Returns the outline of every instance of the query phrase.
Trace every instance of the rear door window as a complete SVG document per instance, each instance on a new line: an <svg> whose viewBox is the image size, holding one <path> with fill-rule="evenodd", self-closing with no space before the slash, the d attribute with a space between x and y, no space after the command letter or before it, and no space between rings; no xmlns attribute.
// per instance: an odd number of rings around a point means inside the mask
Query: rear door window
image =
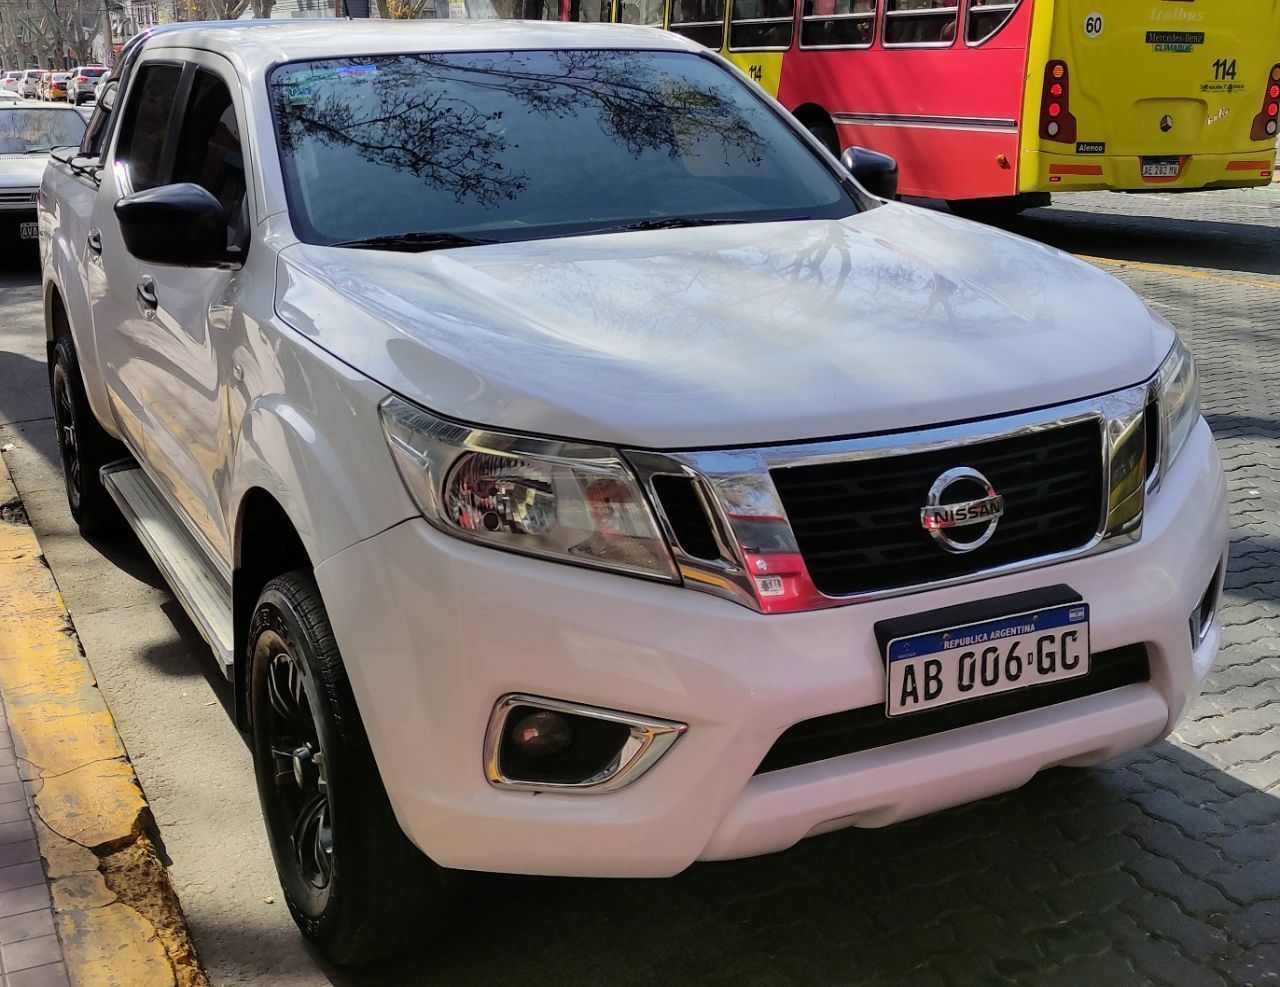
<svg viewBox="0 0 1280 987"><path fill-rule="evenodd" d="M171 63L147 63L141 66L131 88L116 152L116 160L127 169L129 187L136 191L152 188L165 183L169 172L166 151L171 142L169 138L171 119L182 76L182 66Z"/></svg>

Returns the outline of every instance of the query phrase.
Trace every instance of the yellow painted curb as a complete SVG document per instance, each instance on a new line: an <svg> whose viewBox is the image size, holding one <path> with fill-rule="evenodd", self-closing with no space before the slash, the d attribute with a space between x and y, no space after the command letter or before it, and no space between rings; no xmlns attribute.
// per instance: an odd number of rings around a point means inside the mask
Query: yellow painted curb
<svg viewBox="0 0 1280 987"><path fill-rule="evenodd" d="M80 647L59 591L25 515L7 467L0 456L0 682L22 775L33 791L37 833L69 976L74 987L140 987L154 985L202 987L208 983L196 960L176 898L149 836L150 812L112 718Z"/></svg>
<svg viewBox="0 0 1280 987"><path fill-rule="evenodd" d="M1102 257L1082 254L1076 254L1078 258L1099 266L1133 269L1155 273L1167 274L1202 280L1273 289L1280 289L1280 279L1270 279L1233 276L1171 265Z"/></svg>

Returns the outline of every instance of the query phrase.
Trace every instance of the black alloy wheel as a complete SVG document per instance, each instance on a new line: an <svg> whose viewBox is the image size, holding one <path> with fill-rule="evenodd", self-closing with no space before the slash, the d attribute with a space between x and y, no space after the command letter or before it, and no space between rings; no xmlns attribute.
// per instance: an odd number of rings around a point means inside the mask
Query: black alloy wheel
<svg viewBox="0 0 1280 987"><path fill-rule="evenodd" d="M304 912L313 917L323 913L333 878L333 833L324 758L307 690L314 688L304 681L306 673L277 631L266 629L255 642L255 665L260 660L266 663L264 682L267 700L264 726L270 748L274 808L267 820L272 830L272 843L290 847L290 866L299 881L297 900Z"/></svg>
<svg viewBox="0 0 1280 987"><path fill-rule="evenodd" d="M343 965L360 964L395 953L409 942L435 930L442 915L444 872L411 844L399 827L379 775L318 588L311 573L299 570L269 580L258 599L248 636L250 718L257 785L269 840L285 900L298 927L331 961Z"/></svg>
<svg viewBox="0 0 1280 987"><path fill-rule="evenodd" d="M50 371L50 383L57 440L70 512L84 535L104 534L119 529L123 520L115 504L101 482L99 472L103 466L128 456L124 447L104 430L89 407L73 343L69 337L61 337L54 346Z"/></svg>

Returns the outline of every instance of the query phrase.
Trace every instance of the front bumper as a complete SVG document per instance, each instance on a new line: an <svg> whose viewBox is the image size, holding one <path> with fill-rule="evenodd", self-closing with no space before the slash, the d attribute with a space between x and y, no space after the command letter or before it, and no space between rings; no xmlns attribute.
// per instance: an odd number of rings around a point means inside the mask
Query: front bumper
<svg viewBox="0 0 1280 987"><path fill-rule="evenodd" d="M1216 625L1194 652L1187 620L1226 553L1226 485L1208 427L1203 420L1147 508L1142 541L1111 553L940 590L815 612L765 616L726 601L674 587L529 559L461 542L413 519L322 562L316 572L386 787L403 829L418 846L444 866L509 872L591 876L661 876L675 874L697 860L730 858L781 850L812 834L846 826L877 826L1014 788L1052 764L1092 764L1167 735L1199 689L1219 646ZM883 702L884 670L872 627L877 621L1065 582L1091 603L1091 643L1095 652L1145 642L1151 666L1151 681L902 743L759 775L754 772L777 738L797 721ZM580 796L499 789L486 781L482 752L486 726L496 700L516 691L686 722L689 730L643 778L614 793Z"/></svg>
<svg viewBox="0 0 1280 987"><path fill-rule="evenodd" d="M1018 188L1023 192L1053 192L1109 190L1166 192L1183 190L1255 187L1269 184L1274 174L1275 146L1268 149L1227 154L1209 154L1171 155L1180 158L1180 172L1176 178L1144 178L1141 173L1142 156L1136 155L1097 155L1027 151L1022 154Z"/></svg>

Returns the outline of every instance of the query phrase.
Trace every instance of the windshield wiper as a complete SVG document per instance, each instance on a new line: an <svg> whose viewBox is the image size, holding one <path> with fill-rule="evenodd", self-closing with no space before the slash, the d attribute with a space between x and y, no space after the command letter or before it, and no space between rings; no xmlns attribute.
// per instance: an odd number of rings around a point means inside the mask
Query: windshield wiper
<svg viewBox="0 0 1280 987"><path fill-rule="evenodd" d="M723 225L742 224L744 220L728 218L700 217L666 217L668 218L642 220L631 223L588 231L588 233L621 232L675 229Z"/></svg>
<svg viewBox="0 0 1280 987"><path fill-rule="evenodd" d="M479 238L447 232L407 232L409 233L378 235L370 237L340 241L328 245L338 247L357 247L393 251L419 252L441 249L491 244L498 241Z"/></svg>

